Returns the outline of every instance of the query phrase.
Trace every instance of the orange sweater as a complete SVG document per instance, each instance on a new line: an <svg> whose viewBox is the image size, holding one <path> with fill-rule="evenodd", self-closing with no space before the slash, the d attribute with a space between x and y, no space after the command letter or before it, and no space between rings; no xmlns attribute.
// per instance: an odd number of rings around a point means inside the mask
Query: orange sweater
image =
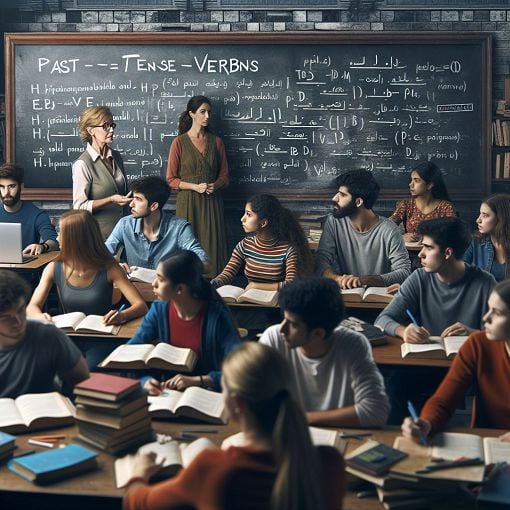
<svg viewBox="0 0 510 510"><path fill-rule="evenodd" d="M421 412L421 418L430 420L433 430L437 430L445 426L470 386L474 383L477 397L472 419L472 426L506 429L510 429L510 399L507 392L510 387L510 360L503 341L489 341L483 331L472 334L460 349L453 362L449 371L435 393L426 403Z"/></svg>
<svg viewBox="0 0 510 510"><path fill-rule="evenodd" d="M265 473L272 473L274 468L271 454L254 450L249 448L231 447L226 450L214 449L206 450L197 456L187 468L182 470L175 478L152 485L139 485L128 492L124 498L123 506L124 510L166 510L189 505L198 510L221 510L226 507L222 499L222 488L233 474L243 469L256 470ZM341 510L345 487L345 473L343 460L338 451L330 447L321 446L317 448L322 468L319 477L326 502L325 510ZM272 485L261 485L254 480L254 487L231 487L241 492L241 497L247 500L243 507L261 510L269 509L269 502Z"/></svg>

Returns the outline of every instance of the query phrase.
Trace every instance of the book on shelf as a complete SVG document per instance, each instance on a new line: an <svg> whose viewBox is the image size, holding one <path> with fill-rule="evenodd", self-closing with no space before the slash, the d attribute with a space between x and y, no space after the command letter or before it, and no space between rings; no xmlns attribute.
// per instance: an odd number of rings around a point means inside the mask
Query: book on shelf
<svg viewBox="0 0 510 510"><path fill-rule="evenodd" d="M341 292L344 302L349 303L373 302L376 303L389 303L392 299L394 295L386 293L386 287L359 287L351 289L342 289Z"/></svg>
<svg viewBox="0 0 510 510"><path fill-rule="evenodd" d="M71 444L64 447L24 456L11 460L8 465L9 470L31 482L39 484L46 484L83 473L97 468L97 454L91 450L75 444Z"/></svg>
<svg viewBox="0 0 510 510"><path fill-rule="evenodd" d="M367 473L370 475L377 476L387 473L390 467L405 459L408 455L406 452L391 447L385 444L370 440L363 445L352 452L345 458L346 465L355 470Z"/></svg>
<svg viewBox="0 0 510 510"><path fill-rule="evenodd" d="M69 313L53 316L52 320L55 326L66 332L78 332L87 333L87 332L108 334L113 335L117 335L121 327L117 325L105 325L103 322L103 317L99 315L88 315L88 316L81 312L72 312Z"/></svg>
<svg viewBox="0 0 510 510"><path fill-rule="evenodd" d="M140 390L140 384L139 380L122 377L101 373L91 373L90 377L75 386L74 391L75 395L88 397L115 402L120 400L133 392Z"/></svg>
<svg viewBox="0 0 510 510"><path fill-rule="evenodd" d="M387 339L383 331L377 327L369 323L355 317L348 317L341 321L340 325L352 330L360 333L368 339L369 343L373 346L382 345L387 344Z"/></svg>
<svg viewBox="0 0 510 510"><path fill-rule="evenodd" d="M70 400L57 392L49 392L51 393L31 394L21 395L15 399L3 398L0 399L0 430L11 433L22 433L38 429L58 427L73 424L74 422L75 409Z"/></svg>
<svg viewBox="0 0 510 510"><path fill-rule="evenodd" d="M135 266L131 266L131 272L126 276L132 281L152 284L156 277L156 270L142 267Z"/></svg>
<svg viewBox="0 0 510 510"><path fill-rule="evenodd" d="M78 404L76 408L76 419L79 425L82 422L88 422L106 426L116 429L122 429L130 425L139 421L148 415L148 410L146 405L143 406L124 416L119 416L98 411L88 408L85 406Z"/></svg>
<svg viewBox="0 0 510 510"><path fill-rule="evenodd" d="M183 393L175 390L165 390L163 394L159 396L149 396L149 413L154 418L174 418L180 416L191 418L210 423L221 424L226 424L228 420L228 414L221 393L214 392L198 387L188 387Z"/></svg>
<svg viewBox="0 0 510 510"><path fill-rule="evenodd" d="M402 343L401 348L401 354L402 358L425 359L452 359L457 353L469 336L449 336L447 337L431 336L428 343L418 344Z"/></svg>
<svg viewBox="0 0 510 510"><path fill-rule="evenodd" d="M156 475L157 479L167 478L174 475L183 467L187 467L194 458L205 449L215 448L215 444L204 436L190 443L186 443L174 441L169 441L161 443L156 441L144 445L138 449L138 453L152 453L156 455L155 463L162 463L162 469ZM117 489L125 487L133 476L135 465L136 455L130 454L115 461L115 476Z"/></svg>
<svg viewBox="0 0 510 510"><path fill-rule="evenodd" d="M218 294L223 298L224 302L231 304L240 303L259 304L257 305L276 307L278 304L278 291L272 290L250 289L246 290L240 287L229 285L224 285L217 289Z"/></svg>
<svg viewBox="0 0 510 510"><path fill-rule="evenodd" d="M125 344L119 346L110 353L98 366L102 368L129 369L147 369L147 368L177 371L184 372L190 372L194 369L197 359L196 353L192 349L176 347L164 342L161 342L155 345L151 344L135 344L131 345Z"/></svg>
<svg viewBox="0 0 510 510"><path fill-rule="evenodd" d="M393 446L408 453L410 457L391 469L396 473L411 474L421 477L481 483L484 477L485 465L460 467L454 467L428 473L415 473L431 463L432 459L442 458L446 461L453 461L462 457L473 459L480 458L487 465L499 462L510 462L510 443L504 442L496 438L487 437L483 438L475 434L461 433L442 433L435 436L430 440L430 444L426 446L420 445L410 439L402 437L397 437Z"/></svg>

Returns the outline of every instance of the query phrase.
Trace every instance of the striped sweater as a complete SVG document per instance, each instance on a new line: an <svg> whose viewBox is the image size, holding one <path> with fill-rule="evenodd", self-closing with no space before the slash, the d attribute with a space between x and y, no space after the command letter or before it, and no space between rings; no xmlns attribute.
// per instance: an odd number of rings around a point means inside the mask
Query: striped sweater
<svg viewBox="0 0 510 510"><path fill-rule="evenodd" d="M231 258L221 274L211 281L217 287L231 283L235 276L244 265L244 273L249 281L264 283L278 282L279 288L296 278L297 270L297 252L289 243L272 240L262 240L255 235L242 239L233 250Z"/></svg>

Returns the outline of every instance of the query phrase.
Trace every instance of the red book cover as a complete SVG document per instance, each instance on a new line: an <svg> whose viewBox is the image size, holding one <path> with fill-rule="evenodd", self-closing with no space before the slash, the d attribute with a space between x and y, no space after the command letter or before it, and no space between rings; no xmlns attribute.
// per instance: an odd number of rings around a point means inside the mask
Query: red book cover
<svg viewBox="0 0 510 510"><path fill-rule="evenodd" d="M140 389L140 384L139 380L122 377L101 373L92 373L90 377L75 386L75 394L80 395L97 396L97 398L102 398L115 401L132 392Z"/></svg>

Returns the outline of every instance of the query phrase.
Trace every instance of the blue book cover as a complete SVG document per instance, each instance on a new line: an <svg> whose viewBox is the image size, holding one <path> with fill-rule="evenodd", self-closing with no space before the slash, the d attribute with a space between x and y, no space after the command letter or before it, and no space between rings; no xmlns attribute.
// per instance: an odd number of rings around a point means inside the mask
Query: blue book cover
<svg viewBox="0 0 510 510"><path fill-rule="evenodd" d="M59 448L30 455L11 460L8 464L8 468L13 472L32 482L41 483L46 483L89 470L97 466L96 460L97 454L93 451L78 445L72 444L63 448Z"/></svg>
<svg viewBox="0 0 510 510"><path fill-rule="evenodd" d="M15 441L16 437L10 434L3 432L0 431L0 452L4 450L5 449L9 449L9 446L14 446Z"/></svg>

